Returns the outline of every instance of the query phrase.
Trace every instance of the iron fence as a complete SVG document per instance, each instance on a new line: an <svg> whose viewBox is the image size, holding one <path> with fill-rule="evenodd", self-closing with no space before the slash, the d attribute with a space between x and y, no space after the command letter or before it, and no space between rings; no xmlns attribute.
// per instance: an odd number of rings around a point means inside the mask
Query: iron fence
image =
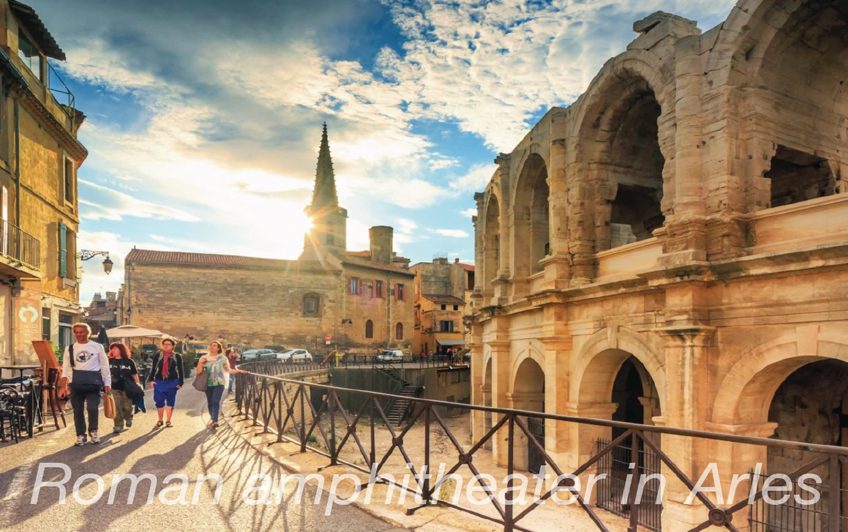
<svg viewBox="0 0 848 532"><path fill-rule="evenodd" d="M603 455L597 464L600 478L597 489L597 506L622 517L630 518L630 506L626 498L627 492L627 479L633 463L632 449L625 445L619 445ZM646 483L643 493L643 502L638 509L637 522L646 529L656 532L661 531L661 518L662 510L661 493L656 482ZM661 461L659 456L649 448L641 444L638 450L638 466L640 476L661 474ZM596 452L601 452L610 445L610 440L598 439L596 443Z"/></svg>
<svg viewBox="0 0 848 532"><path fill-rule="evenodd" d="M765 487L755 486L750 497L726 506L718 506L705 492L695 489L695 482L659 447L660 435L804 451L814 456L785 476L793 482L806 473L825 466L829 472L827 488L830 493L842 493L840 468L848 461L848 448L843 447L675 428L457 403L412 397L412 412L405 424L396 428L388 420L383 403L402 398L392 394L338 387L284 378L278 375L292 372L287 364L276 363L286 369L273 368L274 361L254 365L242 365L249 372L237 375L236 399L238 412L264 433L276 434L276 442L288 441L297 444L302 452L310 451L329 458L328 466L343 465L369 475L370 479L413 494L422 504L406 511L410 514L425 506L436 504L453 508L502 525L505 531L529 530L522 521L558 492L566 491L599 530L608 530L596 501L584 499L574 479L603 467L603 461L616 460L617 449L631 449L621 460L631 462L633 456L655 456L659 464L651 464L652 469L664 468L692 494L705 512L702 520L692 531L721 527L734 531L739 530L732 520L745 509L763 499ZM595 452L567 475L529 427L528 418L543 423L603 427L618 435L597 445ZM482 477L477 465L486 443L496 441L506 447L506 489L499 493L482 481L478 484L486 494L489 513L443 498L440 491L460 469L465 468L478 480ZM534 492L530 504L520 506L516 498L517 453L521 443L541 455L545 467L552 471L556 480L539 493ZM468 446L462 444L439 413L439 407L491 414L492 422L485 434ZM650 529L652 525L639 518L646 515L643 505L654 503L631 488L625 495L628 530ZM452 465L433 474L435 462L444 459L444 453L434 454L430 436L436 430L445 436L453 453ZM826 531L836 532L843 529L841 497L830 497L821 511L838 518L825 520ZM402 464L415 480L411 483L399 483L383 469L396 452L402 459ZM422 464L417 468L408 451L413 427L421 427ZM340 393L362 396L364 400L356 412L347 412L339 398ZM632 486L640 486L641 476L647 472L643 462L642 468L628 462ZM378 447L376 435L379 430L388 432L389 443L384 450ZM346 449L356 457L355 461L343 458L341 452ZM360 438L360 429L365 429L366 439Z"/></svg>
<svg viewBox="0 0 848 532"><path fill-rule="evenodd" d="M797 531L812 532L826 531L831 529L831 499L833 486L818 490L818 497L812 498L811 493L801 488L797 484L793 484L787 493L778 495L780 497L786 497L786 501L780 505L766 504L764 500L760 499L750 506L748 520L750 532L793 532ZM836 494L836 498L833 505L842 507L848 496L848 491L843 486ZM843 530L848 530L848 518L844 514L832 521L839 521L833 525ZM751 472L752 477L758 487L763 486L768 474ZM832 472L829 471L818 471L825 477Z"/></svg>

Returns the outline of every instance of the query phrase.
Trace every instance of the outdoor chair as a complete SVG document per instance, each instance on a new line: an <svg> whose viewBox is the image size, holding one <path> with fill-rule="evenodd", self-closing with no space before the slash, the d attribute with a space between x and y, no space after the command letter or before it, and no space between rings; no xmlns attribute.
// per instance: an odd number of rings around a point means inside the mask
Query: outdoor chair
<svg viewBox="0 0 848 532"><path fill-rule="evenodd" d="M26 415L25 398L14 386L4 385L0 389L0 441L5 442L7 438L14 439L15 443L18 443L22 430L26 427Z"/></svg>

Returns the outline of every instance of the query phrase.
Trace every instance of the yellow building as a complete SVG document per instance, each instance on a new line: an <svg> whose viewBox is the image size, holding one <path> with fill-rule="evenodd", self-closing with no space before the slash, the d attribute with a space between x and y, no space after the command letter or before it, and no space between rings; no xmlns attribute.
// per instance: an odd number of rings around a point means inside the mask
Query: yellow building
<svg viewBox="0 0 848 532"><path fill-rule="evenodd" d="M451 264L446 258L442 257L429 262L417 263L410 268L415 274L415 287L414 300L415 324L412 349L414 354L424 354L445 353L451 349L463 349L465 344L465 328L463 322L466 292L474 289L474 266L462 263L457 259Z"/></svg>
<svg viewBox="0 0 848 532"><path fill-rule="evenodd" d="M71 339L70 324L76 321L81 311L78 301L78 270L76 236L78 231L77 170L88 152L77 139L77 132L85 116L74 108L73 96L49 64L49 59L64 60L66 56L33 9L15 0L0 0L0 78L0 121L0 212L2 216L2 231L0 235L0 363L25 363L35 358L31 341L44 338L63 345Z"/></svg>

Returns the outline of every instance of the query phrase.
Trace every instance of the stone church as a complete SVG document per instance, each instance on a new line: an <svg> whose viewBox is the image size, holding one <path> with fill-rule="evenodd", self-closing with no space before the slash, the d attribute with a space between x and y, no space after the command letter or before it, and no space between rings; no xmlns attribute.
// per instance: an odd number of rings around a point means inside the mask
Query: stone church
<svg viewBox="0 0 848 532"><path fill-rule="evenodd" d="M580 98L566 108L551 108L512 151L496 158L498 167L484 192L478 195L475 223L477 284L473 296L473 402L477 404L843 446L848 444L848 74L848 2L837 0L740 0L723 24L702 33L693 21L661 12L634 23L635 38L623 53L608 60ZM788 473L805 458L802 452L662 436L660 446L685 472L694 473L715 460L724 479L762 462L770 473ZM583 463L611 433L603 427L548 422L532 429L564 469ZM693 513L670 485L661 509L663 530L685 530L704 521L703 508ZM514 450L517 465L532 469L540 464L526 443ZM479 414L472 421L478 439L492 426L492 415ZM499 463L507 462L502 429L492 445ZM766 526L787 526L777 516Z"/></svg>
<svg viewBox="0 0 848 532"><path fill-rule="evenodd" d="M303 252L297 260L282 260L226 255L134 249L125 257L125 279L119 297L119 323L162 330L180 338L190 335L202 341L223 337L227 342L253 346L280 345L323 351L334 347L370 349L388 345L408 348L411 344L414 323L412 294L414 275L409 268L409 260L393 252L393 228L386 226L370 227L370 250L349 252L346 248L346 210L339 206L326 125L322 133L312 200L307 209L313 226L305 237Z"/></svg>

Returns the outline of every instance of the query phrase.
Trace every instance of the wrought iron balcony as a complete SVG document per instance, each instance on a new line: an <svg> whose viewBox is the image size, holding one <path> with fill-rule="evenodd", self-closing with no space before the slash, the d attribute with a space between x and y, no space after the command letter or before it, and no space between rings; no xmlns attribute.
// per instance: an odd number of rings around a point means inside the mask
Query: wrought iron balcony
<svg viewBox="0 0 848 532"><path fill-rule="evenodd" d="M0 254L13 262L17 262L23 265L36 270L40 270L40 240L22 230L18 227L5 221L0 221Z"/></svg>

